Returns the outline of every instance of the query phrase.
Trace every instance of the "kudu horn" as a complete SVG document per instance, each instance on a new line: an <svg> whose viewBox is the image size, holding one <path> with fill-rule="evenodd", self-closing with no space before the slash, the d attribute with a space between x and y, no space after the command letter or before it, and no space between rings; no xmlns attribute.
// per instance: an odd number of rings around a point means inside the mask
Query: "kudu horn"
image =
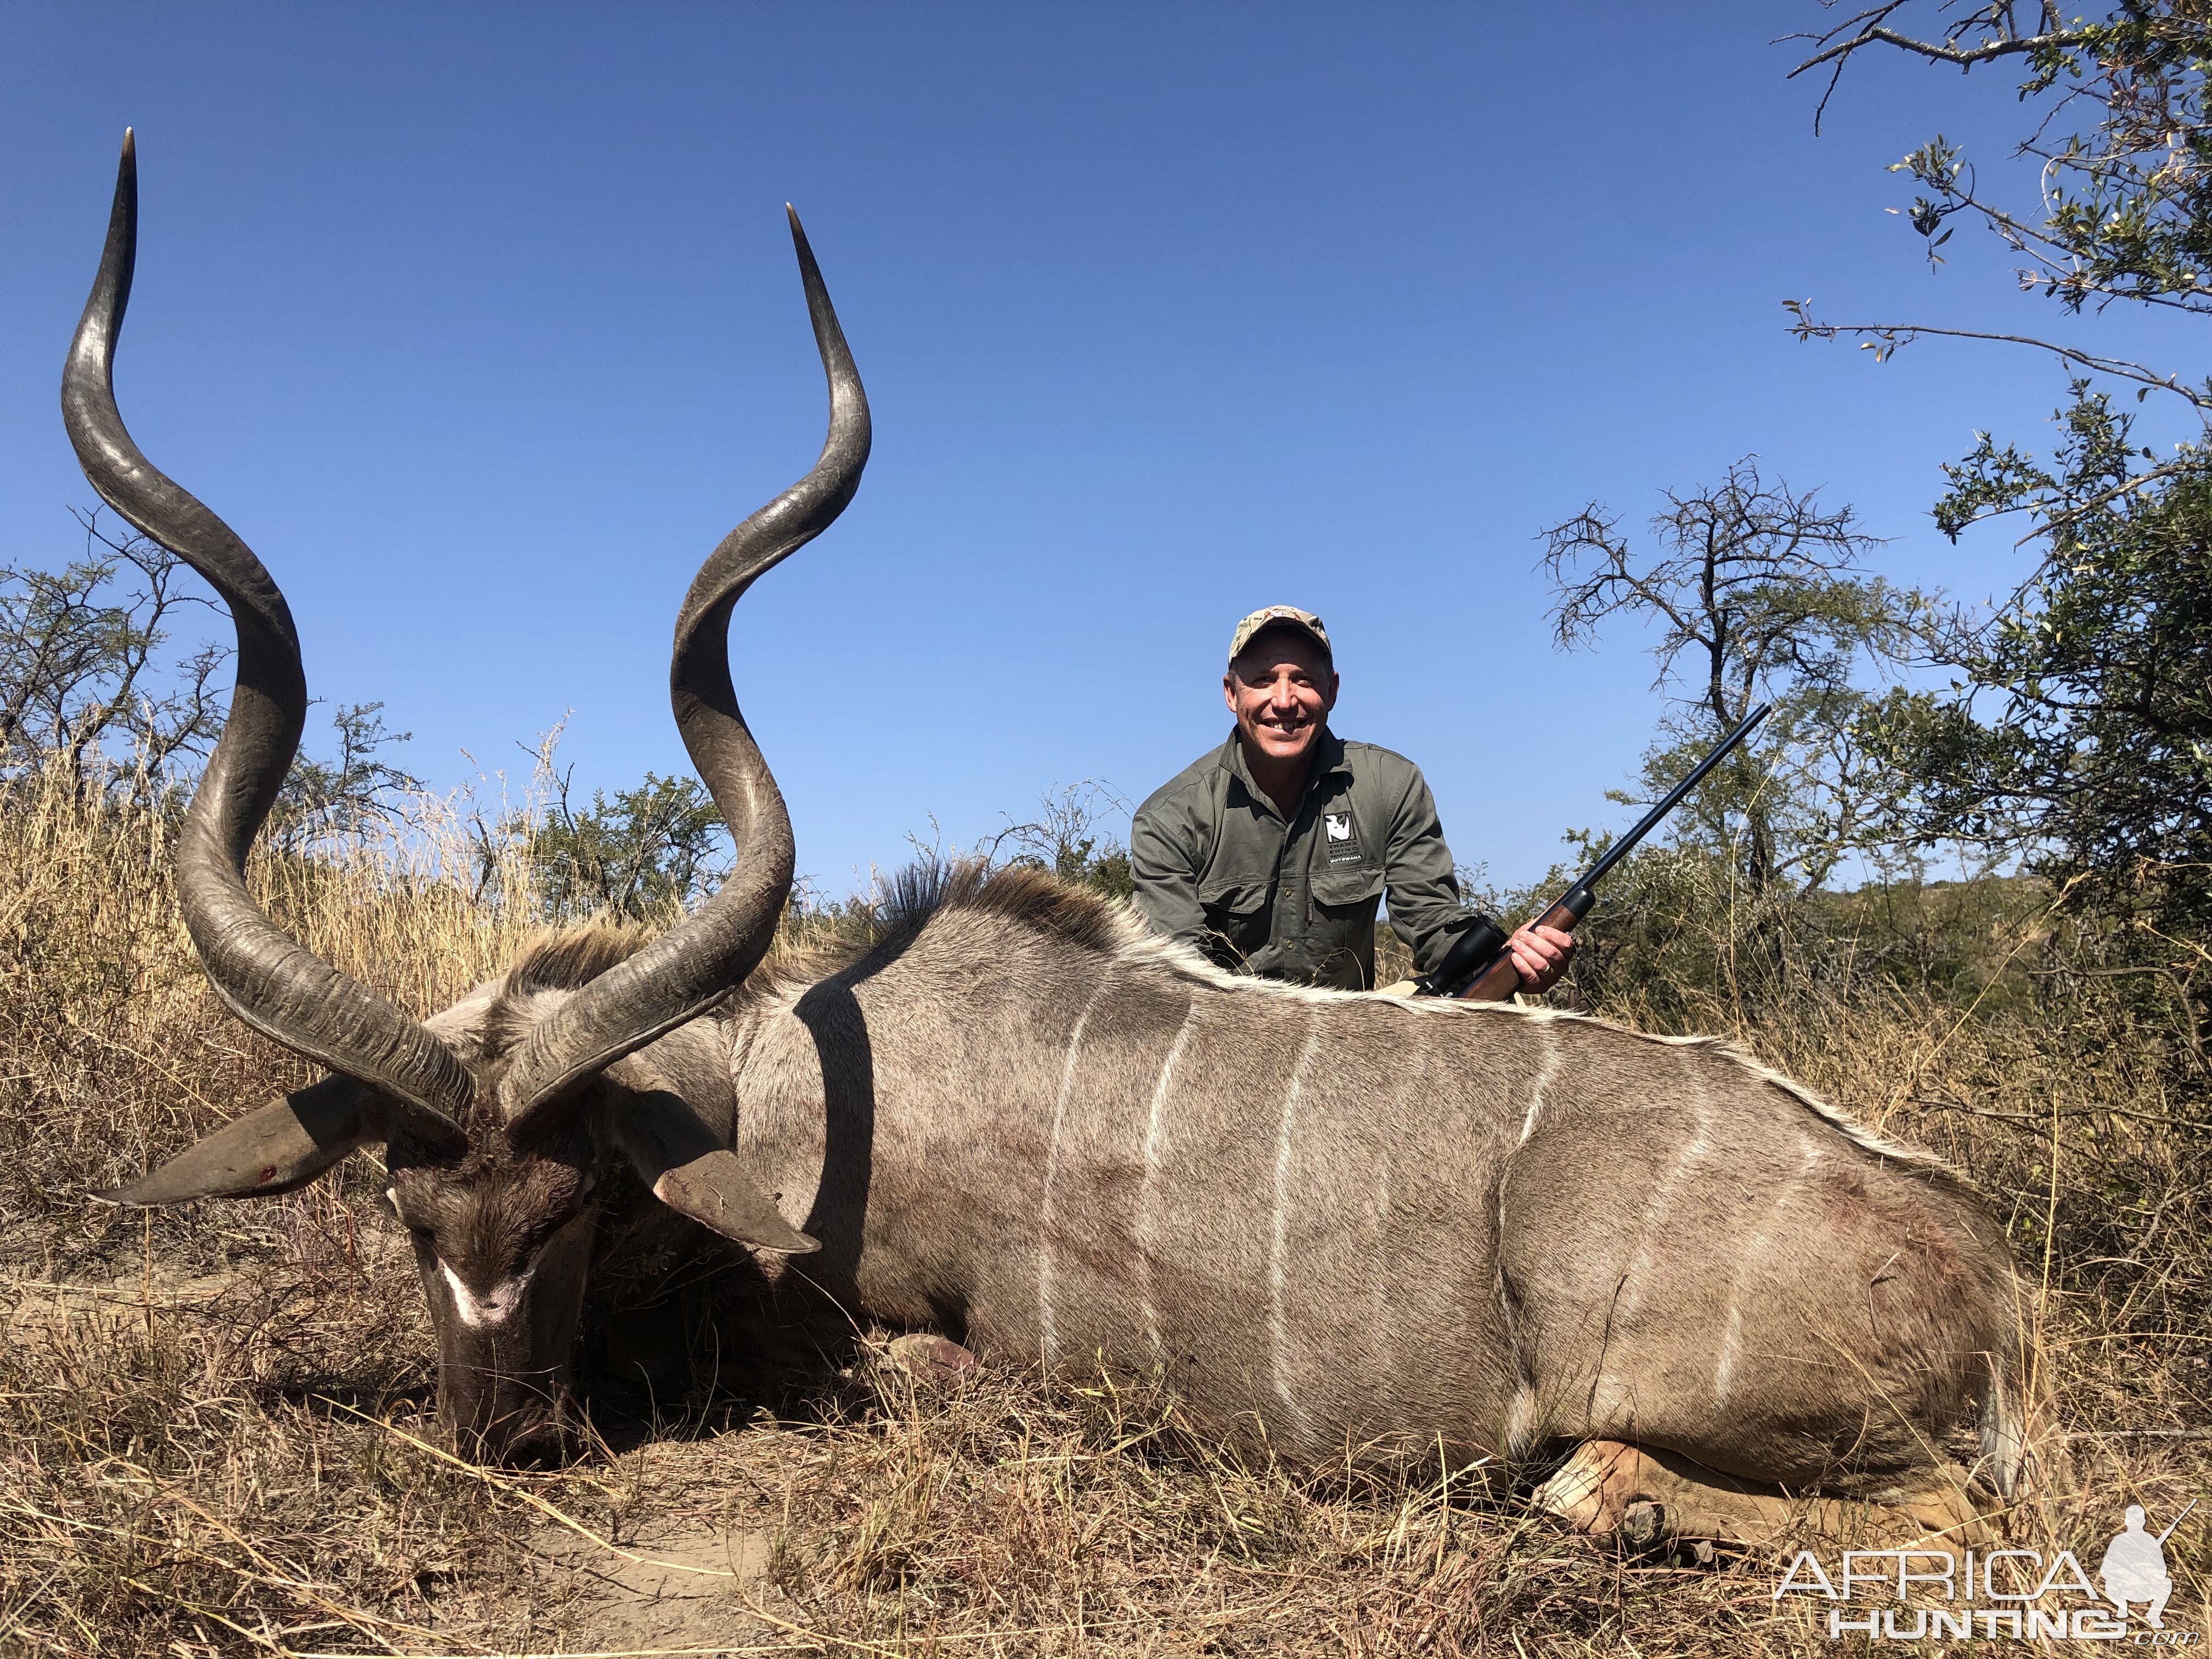
<svg viewBox="0 0 2212 1659"><path fill-rule="evenodd" d="M227 719L184 821L175 861L180 909L215 989L243 1022L299 1053L372 1085L398 1127L435 1148L460 1146L472 1089L470 1075L444 1044L403 1010L330 965L276 927L251 897L244 878L246 854L276 799L297 750L308 701L296 631L283 594L257 556L215 514L145 459L126 429L112 394L112 359L131 289L137 234L136 140L126 131L102 262L68 355L61 392L65 426L84 473L101 498L138 530L189 563L224 599L237 630L237 678Z"/></svg>
<svg viewBox="0 0 2212 1659"><path fill-rule="evenodd" d="M795 854L787 811L775 781L739 710L729 669L727 633L731 611L755 580L826 529L852 500L868 455L872 430L865 392L798 216L787 207L795 249L830 393L830 428L818 460L802 479L739 525L714 550L695 579L678 618L671 672L672 708L687 750L726 820L737 850L735 870L701 911L586 986L535 1024L501 1086L508 1132L520 1139L536 1132L574 1085L692 1018L741 983L766 952L792 884Z"/></svg>

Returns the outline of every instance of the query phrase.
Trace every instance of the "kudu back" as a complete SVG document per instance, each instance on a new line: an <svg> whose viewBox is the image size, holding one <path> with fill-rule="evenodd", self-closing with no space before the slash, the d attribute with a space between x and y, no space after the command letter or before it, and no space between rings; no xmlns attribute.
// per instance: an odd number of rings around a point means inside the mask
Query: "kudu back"
<svg viewBox="0 0 2212 1659"><path fill-rule="evenodd" d="M135 238L135 167L127 143L107 251L64 387L72 439L102 496L210 578L239 621L241 674L231 720L192 806L178 860L184 910L212 981L242 1019L333 1068L324 1082L245 1115L115 1195L129 1204L283 1192L380 1141L441 1343L441 1396L464 1443L489 1456L525 1456L556 1437L578 1315L609 1188L651 1191L678 1228L697 1224L755 1249L772 1276L874 1320L941 1328L995 1353L1058 1370L1156 1372L1199 1418L1304 1460L1424 1450L1514 1459L1581 1441L1625 1441L1752 1482L1909 1495L1978 1433L1982 1473L2008 1493L2021 1459L2015 1279L2000 1229L1962 1183L1933 1160L1862 1132L1796 1085L1708 1040L1666 1040L1550 1012L1303 989L1231 975L1146 932L1132 912L1030 872L934 871L910 879L877 937L831 954L763 960L792 880L789 818L731 689L726 623L751 580L828 526L854 492L869 445L866 400L811 253L792 222L831 398L831 434L814 471L732 533L698 574L679 617L671 688L679 728L738 844L735 873L701 914L644 946L590 931L553 941L456 1006L420 1023L314 959L252 908L241 863L296 744L306 690L288 612L258 560L131 446L106 385Z"/></svg>

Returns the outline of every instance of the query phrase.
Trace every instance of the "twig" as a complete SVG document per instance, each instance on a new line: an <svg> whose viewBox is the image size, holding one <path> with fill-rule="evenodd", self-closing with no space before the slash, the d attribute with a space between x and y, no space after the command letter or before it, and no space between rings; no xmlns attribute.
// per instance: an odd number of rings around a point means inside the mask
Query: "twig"
<svg viewBox="0 0 2212 1659"><path fill-rule="evenodd" d="M1810 300L1786 300L1781 305L1798 319L1788 328L1802 340L1833 340L1843 335L1870 335L1881 343L1863 342L1863 349L1876 350L1878 361L1923 335L2019 344L2050 353L2078 368L2179 396L2203 413L2212 410L2212 396L2190 387L2172 373L2163 374L2134 361L2101 356L2039 337L2007 333L1908 324L1845 325L1819 322L1810 314Z"/></svg>
<svg viewBox="0 0 2212 1659"><path fill-rule="evenodd" d="M2140 1112L2116 1107L2094 1107L2069 1111L2028 1114L1976 1107L1963 1103L1914 1097L1901 1103L1929 1109L1960 1113L1992 1120L2019 1123L2039 1128L2054 1119L2067 1121L2101 1117L2122 1118L2171 1128L2175 1121L2173 1115Z"/></svg>

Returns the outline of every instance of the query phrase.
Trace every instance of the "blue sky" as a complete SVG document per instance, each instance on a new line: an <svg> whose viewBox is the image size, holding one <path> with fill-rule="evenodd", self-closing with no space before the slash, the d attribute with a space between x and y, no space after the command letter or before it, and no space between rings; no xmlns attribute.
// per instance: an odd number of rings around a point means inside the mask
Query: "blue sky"
<svg viewBox="0 0 2212 1659"><path fill-rule="evenodd" d="M1845 84L1816 139L1808 88L1772 36L1828 17L1809 0L1679 9L1275 6L9 7L1 59L0 559L58 563L79 545L65 509L88 501L56 411L61 356L96 262L121 130L138 129L143 198L139 274L117 379L143 447L247 537L288 592L319 697L385 702L410 767L443 786L527 763L516 747L569 715L562 751L586 789L684 768L664 690L675 605L719 537L811 463L824 403L780 207L803 213L871 394L877 435L866 483L840 525L754 590L732 629L737 685L793 806L803 870L835 892L906 856L911 832L968 845L1058 783L1104 779L1134 802L1221 737L1220 659L1237 617L1272 601L1309 605L1328 619L1346 681L1337 728L1412 755L1431 777L1455 854L1505 881L1540 875L1566 827L1626 822L1602 793L1628 777L1661 710L1639 638L1565 657L1550 647L1537 532L1594 498L1640 523L1662 487L1712 479L1739 455L1862 508L1893 578L1979 596L2024 574L2006 535L1950 547L1928 525L1939 472L1983 425L2035 442L2063 378L2028 353L1924 342L1888 363L1789 338L1780 301L1809 295L1824 315L2023 328L2170 361L2172 334L2132 318L2069 323L2009 289L2002 259L1961 232L1936 276L1898 216L1911 191L1882 167L1940 129L1995 168L2020 119L2007 79L1881 64Z"/></svg>

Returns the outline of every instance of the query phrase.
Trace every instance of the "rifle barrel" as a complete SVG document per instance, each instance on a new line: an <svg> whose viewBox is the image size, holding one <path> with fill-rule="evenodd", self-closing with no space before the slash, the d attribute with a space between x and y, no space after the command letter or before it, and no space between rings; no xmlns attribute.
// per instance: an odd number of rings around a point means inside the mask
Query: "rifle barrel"
<svg viewBox="0 0 2212 1659"><path fill-rule="evenodd" d="M1763 704L1751 712L1686 776L1634 826L1618 839L1589 871L1577 879L1570 891L1591 888L1671 812L1771 711L1772 704Z"/></svg>
<svg viewBox="0 0 2212 1659"><path fill-rule="evenodd" d="M1753 710L1661 801L1541 914L1568 930L1592 907L1594 884L1624 857L1771 712L1771 703ZM1477 917L1433 969L1416 981L1416 995L1459 994L1457 987L1475 987L1498 963L1508 944L1505 931L1488 917Z"/></svg>

